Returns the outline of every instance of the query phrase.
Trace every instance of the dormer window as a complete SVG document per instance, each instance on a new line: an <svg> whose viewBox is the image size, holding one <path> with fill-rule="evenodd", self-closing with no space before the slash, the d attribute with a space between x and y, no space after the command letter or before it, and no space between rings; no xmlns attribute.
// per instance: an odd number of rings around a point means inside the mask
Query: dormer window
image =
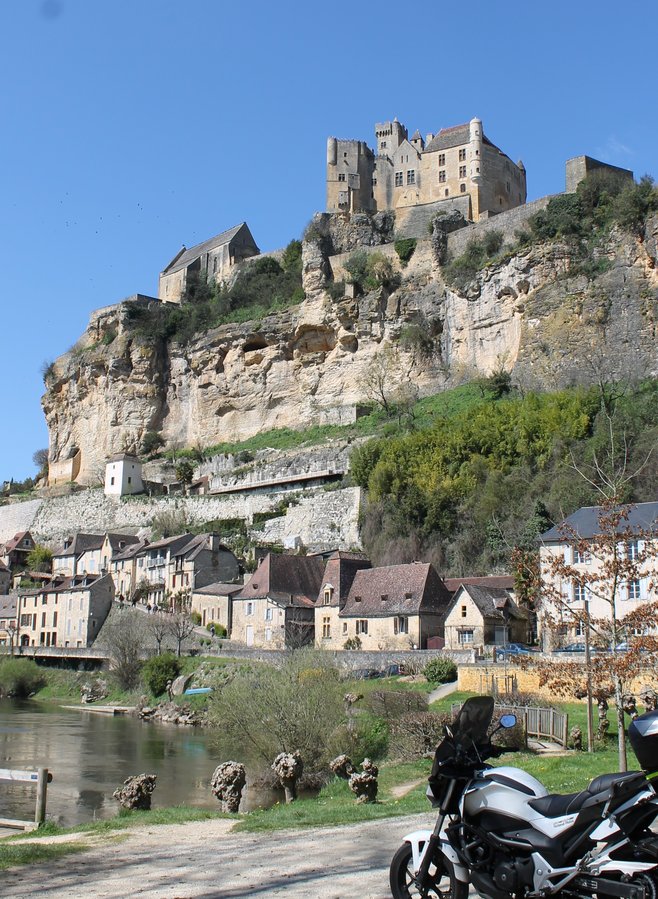
<svg viewBox="0 0 658 899"><path fill-rule="evenodd" d="M362 597L360 596L355 596L355 602L359 603L362 601Z"/></svg>
<svg viewBox="0 0 658 899"><path fill-rule="evenodd" d="M381 600L383 601L387 601L389 597L388 594L381 594Z"/></svg>
<svg viewBox="0 0 658 899"><path fill-rule="evenodd" d="M327 585L324 589L324 604L326 605L330 604L332 598L333 592L333 586Z"/></svg>

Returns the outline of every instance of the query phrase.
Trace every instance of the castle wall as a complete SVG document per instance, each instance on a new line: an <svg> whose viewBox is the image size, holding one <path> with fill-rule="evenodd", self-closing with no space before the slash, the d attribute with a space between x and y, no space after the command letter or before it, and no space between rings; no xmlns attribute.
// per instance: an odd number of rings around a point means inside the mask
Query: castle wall
<svg viewBox="0 0 658 899"><path fill-rule="evenodd" d="M462 229L453 232L448 235L448 252L454 257L461 255L464 251L468 242L474 239L479 240L492 231L500 231L507 243L515 241L515 233L532 215L545 208L552 197L547 196L506 211L490 218L481 220Z"/></svg>
<svg viewBox="0 0 658 899"><path fill-rule="evenodd" d="M615 175L624 180L633 180L633 172L625 169L607 164L593 158L584 155L569 159L566 163L566 192L571 194L575 192L579 183L588 175L596 171L603 171Z"/></svg>

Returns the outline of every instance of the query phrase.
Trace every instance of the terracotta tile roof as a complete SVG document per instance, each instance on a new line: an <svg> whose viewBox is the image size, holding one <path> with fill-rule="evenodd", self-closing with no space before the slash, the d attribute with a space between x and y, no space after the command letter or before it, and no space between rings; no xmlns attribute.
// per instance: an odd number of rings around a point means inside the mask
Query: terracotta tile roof
<svg viewBox="0 0 658 899"><path fill-rule="evenodd" d="M393 615L415 615L422 611L444 614L450 600L450 595L433 566L425 563L412 563L408 564L362 570L357 572L340 617L385 617Z"/></svg>
<svg viewBox="0 0 658 899"><path fill-rule="evenodd" d="M366 557L355 554L349 554L335 553L327 560L317 600L319 605L324 605L324 590L327 585L333 586L333 594L329 606L343 606L345 602L357 571L372 568L371 563Z"/></svg>
<svg viewBox="0 0 658 899"><path fill-rule="evenodd" d="M514 577L510 575L497 575L492 576L453 578L444 578L443 580L446 587L450 593L454 594L462 584L489 587L495 587L510 590L514 590Z"/></svg>
<svg viewBox="0 0 658 899"><path fill-rule="evenodd" d="M257 569L237 596L246 599L277 595L281 596L305 597L314 604L320 588L325 566L324 560L319 556L304 556L270 553L262 560Z"/></svg>
<svg viewBox="0 0 658 899"><path fill-rule="evenodd" d="M32 542L34 542L29 531L23 531L25 532L20 532L14 535L15 536L5 543L5 551L9 552L16 549L20 549L19 544L25 537L29 537Z"/></svg>

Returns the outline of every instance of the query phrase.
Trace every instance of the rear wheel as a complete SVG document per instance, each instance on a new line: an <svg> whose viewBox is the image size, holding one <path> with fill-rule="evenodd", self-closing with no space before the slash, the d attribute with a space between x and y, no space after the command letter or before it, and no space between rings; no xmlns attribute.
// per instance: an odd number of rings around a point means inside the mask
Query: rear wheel
<svg viewBox="0 0 658 899"><path fill-rule="evenodd" d="M397 851L390 865L390 885L392 896L396 899L420 899L424 897L431 899L466 899L468 892L468 885L456 879L452 865L440 852L436 854L434 861L430 868L427 888L421 892L415 882L412 849L409 843L404 843Z"/></svg>

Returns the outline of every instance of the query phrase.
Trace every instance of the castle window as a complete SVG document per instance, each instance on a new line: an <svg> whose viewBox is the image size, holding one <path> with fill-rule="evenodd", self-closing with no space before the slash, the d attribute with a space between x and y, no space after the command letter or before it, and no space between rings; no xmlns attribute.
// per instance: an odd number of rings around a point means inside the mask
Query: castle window
<svg viewBox="0 0 658 899"><path fill-rule="evenodd" d="M439 183L445 183L446 179L446 171L444 170L440 170L439 173Z"/></svg>
<svg viewBox="0 0 658 899"><path fill-rule="evenodd" d="M459 169L459 177L461 178L465 178L467 173L467 167L465 166L460 166Z"/></svg>
<svg viewBox="0 0 658 899"><path fill-rule="evenodd" d="M377 182L377 179L374 175L372 178L372 185L375 186L376 186Z"/></svg>
<svg viewBox="0 0 658 899"><path fill-rule="evenodd" d="M463 182L460 186L460 191L461 193L465 193L466 191L466 186Z"/></svg>
<svg viewBox="0 0 658 899"><path fill-rule="evenodd" d="M438 162L439 166L444 166L445 164L446 157L444 153L440 154L439 153Z"/></svg>
<svg viewBox="0 0 658 899"><path fill-rule="evenodd" d="M384 149L388 146L387 145L386 141L381 141L381 148Z"/></svg>
<svg viewBox="0 0 658 899"><path fill-rule="evenodd" d="M467 149L463 148L459 150L459 161L465 161L466 159L466 150Z"/></svg>
<svg viewBox="0 0 658 899"><path fill-rule="evenodd" d="M414 184L415 182L415 170L407 170L407 184Z"/></svg>
<svg viewBox="0 0 658 899"><path fill-rule="evenodd" d="M510 186L510 182L506 182L506 188L508 193L510 193L511 188Z"/></svg>
<svg viewBox="0 0 658 899"><path fill-rule="evenodd" d="M444 196L447 197L449 196L449 190L447 187L444 192Z"/></svg>
<svg viewBox="0 0 658 899"><path fill-rule="evenodd" d="M330 617L323 617L322 622L322 639L330 639L331 633L330 634L331 628L331 621Z"/></svg>
<svg viewBox="0 0 658 899"><path fill-rule="evenodd" d="M348 154L347 151L344 151L344 157L347 157Z"/></svg>
<svg viewBox="0 0 658 899"><path fill-rule="evenodd" d="M346 177L345 173L339 173L338 176L338 181L343 182L345 182L346 178Z"/></svg>
<svg viewBox="0 0 658 899"><path fill-rule="evenodd" d="M403 172L396 172L395 175L395 185L396 187L403 186Z"/></svg>

